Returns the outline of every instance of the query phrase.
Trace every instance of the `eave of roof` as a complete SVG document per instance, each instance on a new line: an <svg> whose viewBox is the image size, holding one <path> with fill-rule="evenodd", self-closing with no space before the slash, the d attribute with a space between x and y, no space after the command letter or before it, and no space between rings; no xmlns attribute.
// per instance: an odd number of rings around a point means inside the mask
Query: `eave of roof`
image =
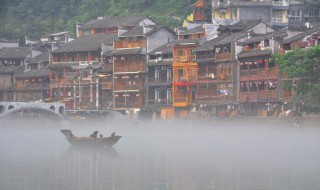
<svg viewBox="0 0 320 190"><path fill-rule="evenodd" d="M133 54L140 54L142 49L143 48L118 48L120 49L113 50L111 54L114 55L118 55Z"/></svg>
<svg viewBox="0 0 320 190"><path fill-rule="evenodd" d="M59 53L78 52L98 51L101 51L102 45L103 44L108 44L112 42L117 39L117 36L116 35L104 34L95 34L97 35L83 36L70 42L65 44L56 50L53 51L52 54Z"/></svg>
<svg viewBox="0 0 320 190"><path fill-rule="evenodd" d="M272 50L268 49L264 50L251 50L247 52L242 52L238 54L238 58L252 57L257 56L267 55L271 55L272 54Z"/></svg>

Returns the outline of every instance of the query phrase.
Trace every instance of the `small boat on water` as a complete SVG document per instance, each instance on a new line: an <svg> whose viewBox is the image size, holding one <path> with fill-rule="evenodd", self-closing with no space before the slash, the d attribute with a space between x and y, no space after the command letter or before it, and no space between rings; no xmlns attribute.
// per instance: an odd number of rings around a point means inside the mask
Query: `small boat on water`
<svg viewBox="0 0 320 190"><path fill-rule="evenodd" d="M94 131L93 134L90 135L90 137L80 137L74 136L71 130L69 130L63 129L65 130L61 130L61 131L64 135L68 141L71 145L79 146L83 146L102 147L108 146L110 147L117 143L121 136L116 136L114 131L110 137L104 137L100 135L100 137L96 136L98 135L98 131Z"/></svg>

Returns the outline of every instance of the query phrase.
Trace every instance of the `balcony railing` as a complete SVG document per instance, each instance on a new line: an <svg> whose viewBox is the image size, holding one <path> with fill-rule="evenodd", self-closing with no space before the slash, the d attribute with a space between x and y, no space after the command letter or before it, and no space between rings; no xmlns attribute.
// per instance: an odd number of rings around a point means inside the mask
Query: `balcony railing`
<svg viewBox="0 0 320 190"><path fill-rule="evenodd" d="M104 90L108 89L112 89L113 83L111 82L102 82L101 85L101 89L105 89Z"/></svg>
<svg viewBox="0 0 320 190"><path fill-rule="evenodd" d="M240 72L240 76L277 76L278 74L278 68L276 67L272 67L268 68L253 69L247 70L241 70Z"/></svg>
<svg viewBox="0 0 320 190"><path fill-rule="evenodd" d="M197 61L206 60L210 60L215 58L214 54L209 54L199 55L197 54L195 58Z"/></svg>
<svg viewBox="0 0 320 190"><path fill-rule="evenodd" d="M285 0L280 1L276 1L272 0L271 3L272 5L277 6L289 6L289 1Z"/></svg>
<svg viewBox="0 0 320 190"><path fill-rule="evenodd" d="M190 62L195 59L195 55L186 55L184 56L175 56L173 59L174 62Z"/></svg>
<svg viewBox="0 0 320 190"><path fill-rule="evenodd" d="M31 83L27 84L17 85L17 88L20 89L28 90L28 89L32 90L43 89L49 89L50 87L50 83Z"/></svg>
<svg viewBox="0 0 320 190"><path fill-rule="evenodd" d="M147 81L149 83L161 83L172 82L172 78L148 78Z"/></svg>
<svg viewBox="0 0 320 190"><path fill-rule="evenodd" d="M278 98L278 91L276 90L262 90L264 91L250 92L240 92L239 98L240 102L251 102L264 101L268 101L277 100Z"/></svg>
<svg viewBox="0 0 320 190"><path fill-rule="evenodd" d="M142 105L141 101L127 102L119 102L119 100L116 100L115 104L114 104L116 109L120 109L135 108L141 108L142 106Z"/></svg>
<svg viewBox="0 0 320 190"><path fill-rule="evenodd" d="M182 76L180 77L174 77L173 80L175 82L196 82L198 77L196 76Z"/></svg>
<svg viewBox="0 0 320 190"><path fill-rule="evenodd" d="M188 98L186 97L174 97L174 102L179 103L188 102Z"/></svg>
<svg viewBox="0 0 320 190"><path fill-rule="evenodd" d="M257 102L258 98L258 93L256 92L240 92L239 99L240 102Z"/></svg>
<svg viewBox="0 0 320 190"><path fill-rule="evenodd" d="M144 71L144 65L142 64L134 65L130 64L132 65L120 66L116 66L114 67L114 71L115 73L120 72L137 72Z"/></svg>
<svg viewBox="0 0 320 190"><path fill-rule="evenodd" d="M134 84L124 83L116 82L115 80L114 90L117 91L123 91L138 90L142 89L142 84L138 83Z"/></svg>
<svg viewBox="0 0 320 190"><path fill-rule="evenodd" d="M197 102L200 103L213 103L226 102L230 102L234 99L233 98L232 96L218 95L207 96L205 95L200 95L198 94L197 98Z"/></svg>
<svg viewBox="0 0 320 190"><path fill-rule="evenodd" d="M215 54L215 61L218 61L216 62L221 61L231 61L232 59L232 54L230 53L226 53L222 54Z"/></svg>
<svg viewBox="0 0 320 190"><path fill-rule="evenodd" d="M172 105L172 100L170 99L151 99L153 100L147 100L146 102L148 107L149 106L163 106Z"/></svg>

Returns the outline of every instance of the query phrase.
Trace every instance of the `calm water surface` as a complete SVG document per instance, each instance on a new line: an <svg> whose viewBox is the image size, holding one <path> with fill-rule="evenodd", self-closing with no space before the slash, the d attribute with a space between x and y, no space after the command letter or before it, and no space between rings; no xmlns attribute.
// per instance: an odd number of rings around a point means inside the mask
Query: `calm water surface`
<svg viewBox="0 0 320 190"><path fill-rule="evenodd" d="M44 126L33 121L29 127L28 123L4 124L0 125L0 190L121 190L250 190L315 190L320 188L320 129L316 127L302 128L271 126L267 127L257 125L253 127L234 124L215 126L209 123L191 122L159 123L99 121L70 123L66 122L55 122ZM59 130L64 128L71 129L76 136L87 136L95 130L99 130L104 136L108 136L114 131L118 134L123 136L113 148L96 149L80 148L71 147Z"/></svg>

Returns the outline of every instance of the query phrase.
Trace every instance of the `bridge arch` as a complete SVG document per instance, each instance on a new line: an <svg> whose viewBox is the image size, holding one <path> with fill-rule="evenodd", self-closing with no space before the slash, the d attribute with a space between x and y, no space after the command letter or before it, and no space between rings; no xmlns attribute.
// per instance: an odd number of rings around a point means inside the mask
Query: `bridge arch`
<svg viewBox="0 0 320 190"><path fill-rule="evenodd" d="M11 109L6 112L2 114L1 113L0 119L1 117L3 118L12 115L16 114L23 115L23 114L25 110L29 110L34 112L37 113L39 112L39 117L42 114L44 117L53 116L53 118L58 119L63 119L64 117L64 115L63 114L59 114L55 112L54 111L39 107L22 107L15 109Z"/></svg>
<svg viewBox="0 0 320 190"><path fill-rule="evenodd" d="M51 107L50 105L50 110L56 111L55 110L55 106L53 104Z"/></svg>
<svg viewBox="0 0 320 190"><path fill-rule="evenodd" d="M64 115L65 111L65 108L62 106L60 106L59 109L59 114Z"/></svg>
<svg viewBox="0 0 320 190"><path fill-rule="evenodd" d="M8 106L8 110L14 109L14 107L15 106L12 105Z"/></svg>
<svg viewBox="0 0 320 190"><path fill-rule="evenodd" d="M0 114L4 113L5 111L5 106L4 105L0 105Z"/></svg>

